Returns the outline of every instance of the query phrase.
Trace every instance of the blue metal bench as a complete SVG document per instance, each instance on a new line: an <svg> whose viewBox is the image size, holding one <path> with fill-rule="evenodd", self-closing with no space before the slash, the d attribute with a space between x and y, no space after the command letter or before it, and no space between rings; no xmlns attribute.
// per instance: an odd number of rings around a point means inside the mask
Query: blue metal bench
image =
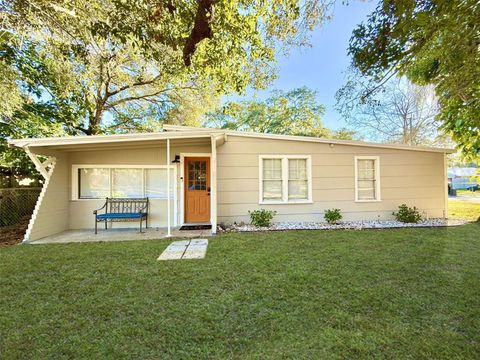
<svg viewBox="0 0 480 360"><path fill-rule="evenodd" d="M93 214L95 215L95 234L97 234L97 226L99 222L105 222L105 229L107 229L107 223L112 222L139 221L140 225L140 234L142 231L142 224L145 219L145 227L148 228L148 216L149 198L108 198L107 196L105 204L101 208L94 210ZM99 214L98 211L105 209L105 213Z"/></svg>

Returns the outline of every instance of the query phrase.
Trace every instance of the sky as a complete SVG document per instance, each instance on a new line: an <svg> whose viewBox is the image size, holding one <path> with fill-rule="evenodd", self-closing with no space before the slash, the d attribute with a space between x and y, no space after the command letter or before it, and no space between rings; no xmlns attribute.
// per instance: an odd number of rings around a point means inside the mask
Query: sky
<svg viewBox="0 0 480 360"><path fill-rule="evenodd" d="M230 100L250 99L255 96L259 99L263 99L274 89L290 90L299 87L306 86L318 92L318 101L326 107L323 122L326 127L336 129L346 126L340 115L335 110L335 93L345 82L345 73L350 63L350 59L347 53L348 45L352 31L356 25L365 20L368 15L373 11L377 3L376 1L351 1L349 5L342 5L341 2L337 2L332 19L314 32L311 39L312 48L293 49L288 57L278 56L278 77L270 87L265 90L256 92L250 91L244 96L233 95L224 98L223 102Z"/></svg>

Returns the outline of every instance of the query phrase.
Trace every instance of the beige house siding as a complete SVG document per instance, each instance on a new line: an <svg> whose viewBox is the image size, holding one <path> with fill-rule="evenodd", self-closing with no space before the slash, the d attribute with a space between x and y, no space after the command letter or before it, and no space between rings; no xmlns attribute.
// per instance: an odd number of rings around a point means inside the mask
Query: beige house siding
<svg viewBox="0 0 480 360"><path fill-rule="evenodd" d="M248 210L263 208L276 210L275 222L322 221L325 209L340 208L346 220L390 219L394 210L402 203L417 207L428 217L445 217L447 204L446 195L445 156L442 152L420 151L341 144L331 145L327 143L252 137L229 134L225 143L217 147L217 223L249 222ZM54 154L57 159L54 169L42 192L27 233L28 240L34 240L70 229L92 229L94 225L93 210L103 206L104 199L88 200L74 200L73 192L78 190L72 183L72 165L163 166L172 162L176 155L189 154L211 154L211 138L200 140L171 140L171 157L167 163L165 141L160 141L148 144L110 145L97 149L95 144L87 145L94 148L70 149L65 152L59 151ZM311 157L312 182L312 203L259 205L259 155L307 155ZM381 202L355 202L355 156L374 156L379 158ZM167 226L167 200L151 199L150 227L163 227ZM181 195L182 190L181 165L176 164L176 202L171 201L172 225L179 225L183 222ZM137 227L137 223L117 223L113 227Z"/></svg>
<svg viewBox="0 0 480 360"><path fill-rule="evenodd" d="M322 221L324 210L331 208L340 208L345 220L390 219L394 210L402 203L418 207L427 217L442 217L446 214L444 154L432 152L403 150L335 144L332 148L329 144L257 138L229 135L226 143L218 149L218 222L230 223L234 221L249 221L248 210L264 208L278 211L274 221ZM312 163L313 204L303 204L259 205L259 155L311 155ZM378 156L380 161L380 175L381 201L365 203L355 201L355 181L354 158L361 155L368 156Z"/></svg>
<svg viewBox="0 0 480 360"><path fill-rule="evenodd" d="M69 173L69 163L67 154L58 153L54 154L56 158L56 162L50 177L45 183L36 205L35 209L29 224L25 238L29 242L35 240L64 231L68 229L69 205L68 199L69 199L68 185Z"/></svg>
<svg viewBox="0 0 480 360"><path fill-rule="evenodd" d="M77 151L70 154L68 187L69 199L69 229L84 229L93 228L94 224L93 210L100 208L104 204L104 200L94 199L88 199L72 200L72 192L78 189L72 189L71 171L72 165L137 165L140 167L143 165L166 165L166 149L165 146L152 147L129 149L122 149L95 151ZM149 226L156 227L167 227L167 200L159 199L150 199ZM184 153L210 153L210 142L204 144L188 146L184 145L178 146L173 143L170 150L171 158L169 164L174 160L175 156ZM178 164L176 167L176 204L171 200L172 225L181 223L180 198L180 194L182 187L180 176L180 168ZM110 225L114 227L138 227L138 223L120 222ZM173 210L177 209L176 214Z"/></svg>

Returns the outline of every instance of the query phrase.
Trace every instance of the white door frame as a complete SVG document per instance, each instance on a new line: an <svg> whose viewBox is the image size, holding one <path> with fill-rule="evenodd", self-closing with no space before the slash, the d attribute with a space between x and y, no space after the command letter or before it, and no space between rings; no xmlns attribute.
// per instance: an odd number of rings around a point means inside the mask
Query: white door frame
<svg viewBox="0 0 480 360"><path fill-rule="evenodd" d="M184 225L185 223L184 201L185 201L184 197L185 193L185 180L184 182L185 176L184 171L185 161L185 157L189 158L190 157L208 157L210 160L210 185L212 185L212 180L211 157L211 153L180 153L180 184L181 182L180 191L180 226ZM210 206L210 221L211 223L212 210Z"/></svg>

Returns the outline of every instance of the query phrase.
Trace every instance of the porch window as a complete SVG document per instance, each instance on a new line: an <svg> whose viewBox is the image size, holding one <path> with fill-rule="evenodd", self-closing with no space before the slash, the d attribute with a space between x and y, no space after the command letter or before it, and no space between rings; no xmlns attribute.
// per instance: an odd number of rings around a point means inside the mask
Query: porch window
<svg viewBox="0 0 480 360"><path fill-rule="evenodd" d="M100 168L86 168L82 169L78 169L78 175L79 197L85 199L106 198L104 197L110 196L110 169Z"/></svg>
<svg viewBox="0 0 480 360"><path fill-rule="evenodd" d="M161 166L135 167L100 165L102 166L86 165L72 165L72 178L73 200L80 199L102 199L106 197L138 198L147 197L154 199L167 199L167 166ZM176 170L174 166L170 166L170 195L172 199L176 198L175 190L176 186Z"/></svg>
<svg viewBox="0 0 480 360"><path fill-rule="evenodd" d="M120 198L138 198L143 197L143 169L112 169L112 196Z"/></svg>
<svg viewBox="0 0 480 360"><path fill-rule="evenodd" d="M290 156L284 155L262 155L260 158L260 197L259 202L263 204L288 203L311 202L311 163L310 156L304 155L294 155Z"/></svg>
<svg viewBox="0 0 480 360"><path fill-rule="evenodd" d="M160 199L167 199L167 168L163 169L145 169L145 197ZM174 171L170 171L170 194L174 194L174 186L175 180Z"/></svg>
<svg viewBox="0 0 480 360"><path fill-rule="evenodd" d="M380 201L379 168L379 157L355 157L355 166L356 176L355 187L356 201L362 202L375 201Z"/></svg>

